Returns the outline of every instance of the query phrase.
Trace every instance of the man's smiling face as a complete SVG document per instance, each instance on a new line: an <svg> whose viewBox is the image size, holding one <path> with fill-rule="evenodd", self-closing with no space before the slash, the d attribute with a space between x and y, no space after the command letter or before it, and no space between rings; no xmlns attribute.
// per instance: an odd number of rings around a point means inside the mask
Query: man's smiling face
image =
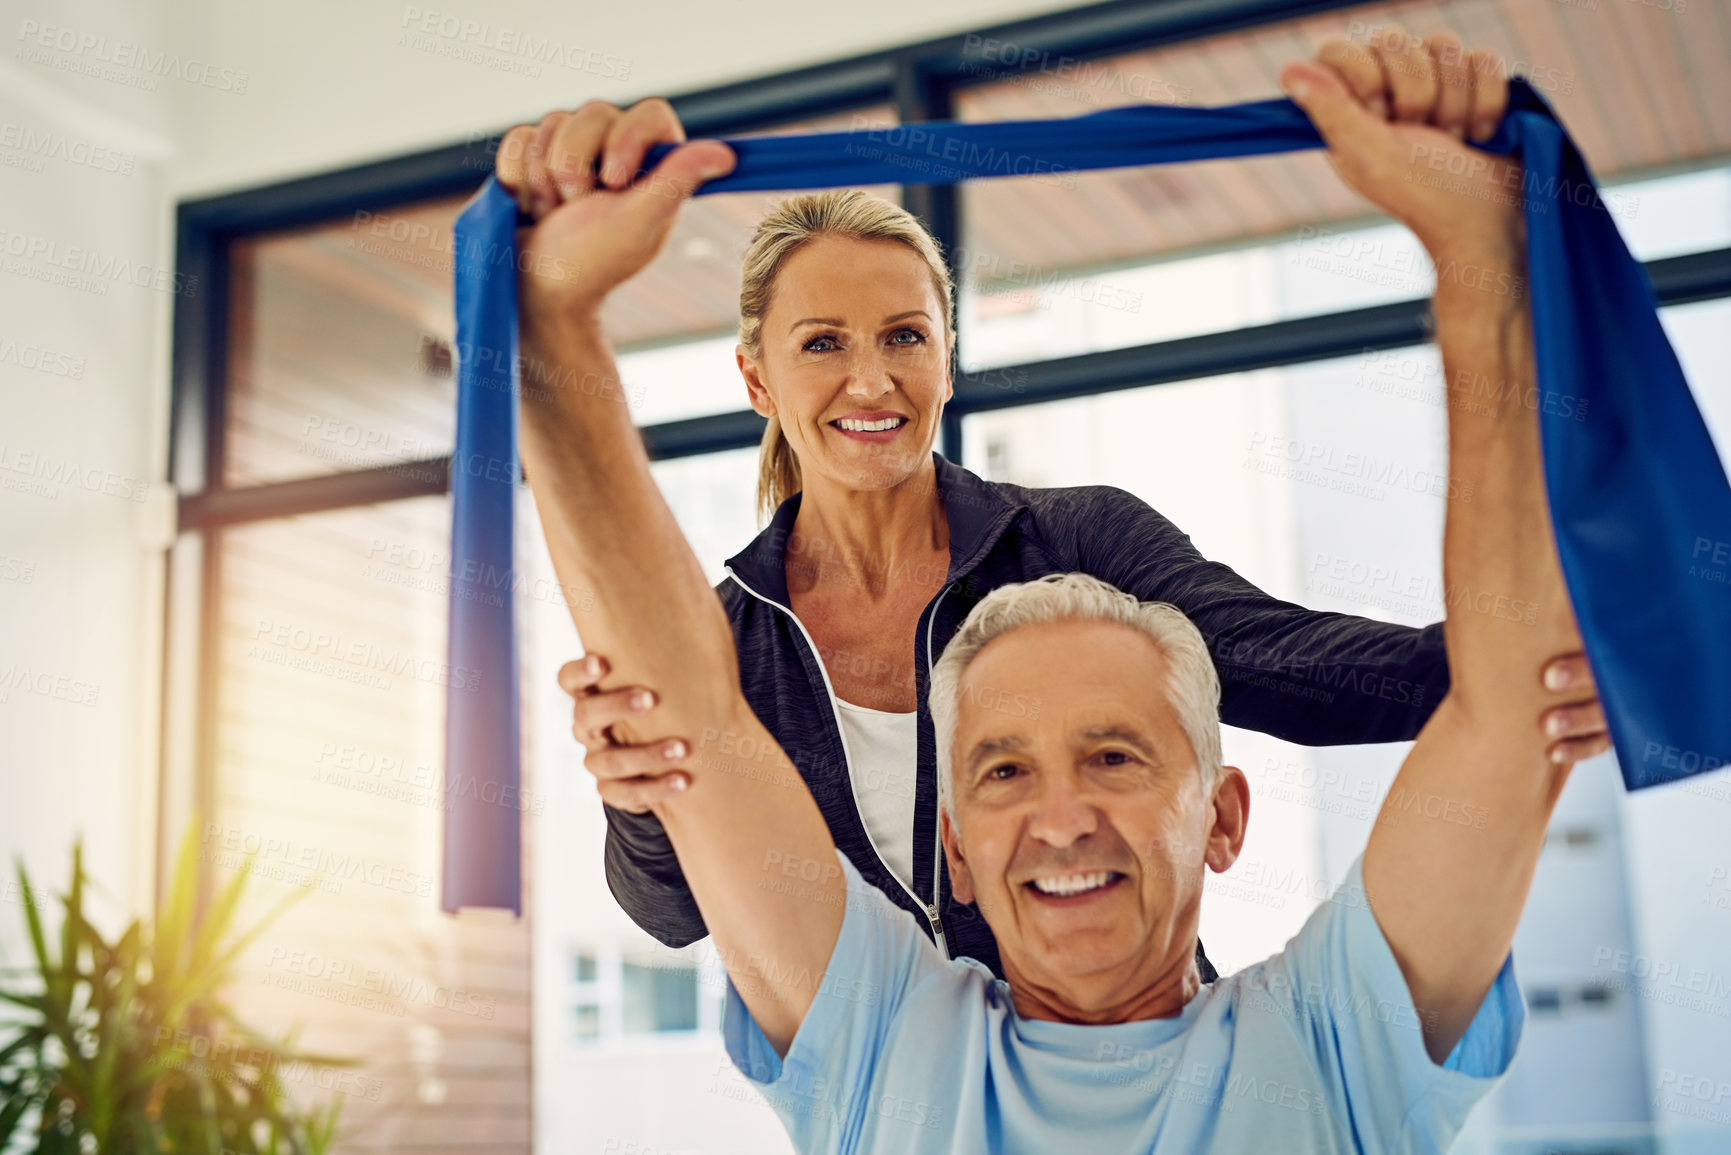
<svg viewBox="0 0 1731 1155"><path fill-rule="evenodd" d="M957 900L975 903L995 934L1010 985L1053 1017L1085 1021L1119 1021L1119 1016L1146 1017L1152 992L1195 991L1191 976L1204 869L1226 870L1241 846L1248 791L1242 772L1227 766L1212 791L1203 780L1192 746L1168 695L1169 662L1157 643L1137 628L1110 622L1072 620L1015 628L986 644L961 675L952 758L954 819L942 825ZM1001 701L1037 701L1040 709L1019 717L990 707Z"/></svg>

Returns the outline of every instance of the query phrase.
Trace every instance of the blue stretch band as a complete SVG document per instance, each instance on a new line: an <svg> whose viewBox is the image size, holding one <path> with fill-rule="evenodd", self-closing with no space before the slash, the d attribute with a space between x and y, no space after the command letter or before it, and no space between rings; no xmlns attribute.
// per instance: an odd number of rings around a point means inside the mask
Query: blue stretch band
<svg viewBox="0 0 1731 1155"><path fill-rule="evenodd" d="M1693 569L1701 551L1731 541L1731 486L1657 315L1657 301L1643 269L1627 250L1578 150L1544 100L1524 80L1512 79L1508 112L1484 151L1520 157L1538 386L1545 396L1573 396L1584 421L1540 411L1545 476L1559 555L1626 783L1637 789L1701 773L1731 760L1731 596ZM455 224L459 421L451 477L453 520L446 832L443 905L521 908L517 659L513 611L512 497L516 476L516 200L490 176ZM726 140L739 159L732 173L702 185L697 194L1027 176L1301 150L1325 143L1301 109L1284 99L1210 109L1151 105L1108 110L1068 119L972 124L936 122L854 132ZM657 145L644 162L651 170L673 146Z"/></svg>

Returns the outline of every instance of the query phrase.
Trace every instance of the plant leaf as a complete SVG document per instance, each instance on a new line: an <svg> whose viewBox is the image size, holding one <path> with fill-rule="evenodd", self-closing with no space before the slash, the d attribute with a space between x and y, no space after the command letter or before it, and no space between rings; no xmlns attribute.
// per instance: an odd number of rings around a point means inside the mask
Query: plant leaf
<svg viewBox="0 0 1731 1155"><path fill-rule="evenodd" d="M19 880L28 932L39 972L46 982L55 969L49 955L40 912L21 858L17 861L16 870Z"/></svg>

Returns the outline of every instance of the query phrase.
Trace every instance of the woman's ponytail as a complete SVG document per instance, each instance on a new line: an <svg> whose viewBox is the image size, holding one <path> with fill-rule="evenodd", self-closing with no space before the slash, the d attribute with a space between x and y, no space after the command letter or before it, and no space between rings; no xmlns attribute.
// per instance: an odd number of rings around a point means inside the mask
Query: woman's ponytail
<svg viewBox="0 0 1731 1155"><path fill-rule="evenodd" d="M761 518L767 521L787 498L800 491L802 484L798 461L781 429L779 417L771 416L765 430L760 449L757 491L757 501Z"/></svg>

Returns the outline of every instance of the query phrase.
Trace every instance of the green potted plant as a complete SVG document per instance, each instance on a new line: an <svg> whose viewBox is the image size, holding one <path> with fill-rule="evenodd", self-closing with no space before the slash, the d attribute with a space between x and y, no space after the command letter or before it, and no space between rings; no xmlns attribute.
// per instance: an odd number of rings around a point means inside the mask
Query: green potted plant
<svg viewBox="0 0 1731 1155"><path fill-rule="evenodd" d="M0 999L14 1008L0 1024L0 1153L43 1155L323 1155L333 1142L340 1100L310 1111L294 1105L283 1076L308 1064L347 1065L345 1061L293 1052L291 1038L274 1043L241 1024L221 996L238 955L301 894L291 896L245 932L233 926L252 860L216 893L201 917L197 915L197 844L192 823L179 851L170 891L153 927L137 919L110 943L85 918L82 847L74 846L72 877L56 944L45 933L42 909L21 862L17 867L21 903L35 961L22 984L0 986Z"/></svg>

